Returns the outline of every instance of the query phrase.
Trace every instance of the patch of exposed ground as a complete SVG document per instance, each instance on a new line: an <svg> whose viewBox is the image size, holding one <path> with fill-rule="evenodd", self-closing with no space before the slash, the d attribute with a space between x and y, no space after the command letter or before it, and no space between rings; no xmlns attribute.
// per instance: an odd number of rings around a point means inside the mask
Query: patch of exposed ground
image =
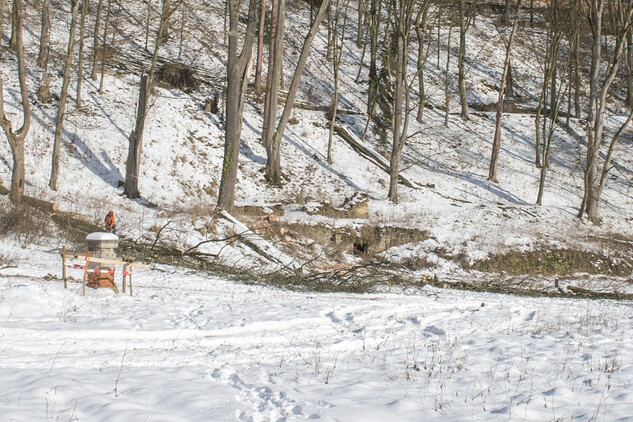
<svg viewBox="0 0 633 422"><path fill-rule="evenodd" d="M511 251L488 258L471 264L470 269L488 273L505 273L511 275L523 275L559 276L577 273L600 274L614 276L627 276L631 274L633 267L630 254L625 251L613 251L607 254L588 251L569 249L554 249L552 250L518 251Z"/></svg>

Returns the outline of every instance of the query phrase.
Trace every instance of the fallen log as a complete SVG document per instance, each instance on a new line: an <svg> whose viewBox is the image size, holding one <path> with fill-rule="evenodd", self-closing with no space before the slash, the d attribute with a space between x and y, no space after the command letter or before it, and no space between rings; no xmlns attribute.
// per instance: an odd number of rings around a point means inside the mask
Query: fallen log
<svg viewBox="0 0 633 422"><path fill-rule="evenodd" d="M27 196L23 196L22 199L23 202L28 205L46 212L54 212L58 211L58 204L53 202L48 201L37 198Z"/></svg>
<svg viewBox="0 0 633 422"><path fill-rule="evenodd" d="M23 195L21 199L23 203L32 207L37 208L43 211L48 212L54 212L58 211L58 204L56 203L36 198ZM10 194L10 190L0 184L0 195L6 196Z"/></svg>
<svg viewBox="0 0 633 422"><path fill-rule="evenodd" d="M366 145L352 133L345 128L336 124L335 129L336 133L343 139L349 143L354 149L367 159L375 164L380 168L389 174L390 168L390 164L388 160L377 152L373 150ZM408 187L414 189L419 189L423 186L400 173L398 177L399 182Z"/></svg>
<svg viewBox="0 0 633 422"><path fill-rule="evenodd" d="M280 264L283 269L287 269L294 273L301 271L301 267L290 256L286 255L278 249L270 242L255 233L243 223L229 213L223 210L221 213L222 217L234 224L235 232L239 234L238 238L246 245L270 261Z"/></svg>

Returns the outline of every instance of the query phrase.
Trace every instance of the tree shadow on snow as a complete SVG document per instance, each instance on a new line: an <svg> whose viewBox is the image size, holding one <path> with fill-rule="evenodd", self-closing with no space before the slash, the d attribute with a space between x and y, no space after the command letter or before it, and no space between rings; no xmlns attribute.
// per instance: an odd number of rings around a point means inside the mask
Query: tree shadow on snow
<svg viewBox="0 0 633 422"><path fill-rule="evenodd" d="M79 160L92 172L105 182L117 188L117 183L124 178L105 150L101 150L99 154L104 162L102 162L96 154L82 140L75 132L72 132L66 128L69 125L65 125L62 136L61 145L66 151L73 155ZM46 108L42 107L38 107L42 114L48 121L45 120L35 113L31 113L31 117L36 121L52 136L54 136L55 118L48 114ZM17 92L15 91L10 94L17 100ZM51 110L57 110L54 105Z"/></svg>
<svg viewBox="0 0 633 422"><path fill-rule="evenodd" d="M244 155L248 159L259 165L265 165L267 159L263 157L256 154L243 139L240 142L240 154ZM245 120L243 124L261 139L261 132L252 126L249 122Z"/></svg>
<svg viewBox="0 0 633 422"><path fill-rule="evenodd" d="M285 140L307 156L311 157L314 161L316 163L324 169L337 177L354 190L358 192L363 192L363 190L344 174L334 169L328 164L325 156L320 152L302 140L291 129L286 129L286 134L283 136ZM293 134L296 140L288 135L289 132Z"/></svg>

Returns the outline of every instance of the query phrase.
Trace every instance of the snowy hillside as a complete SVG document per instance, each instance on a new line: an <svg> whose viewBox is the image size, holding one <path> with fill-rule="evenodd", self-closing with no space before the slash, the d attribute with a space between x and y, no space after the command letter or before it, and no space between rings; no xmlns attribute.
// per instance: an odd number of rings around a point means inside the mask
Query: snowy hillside
<svg viewBox="0 0 633 422"><path fill-rule="evenodd" d="M262 101L251 95L246 107L237 194L238 205L284 204L282 224L369 225L394 225L428 232L432 241L412 246L413 252L438 263L433 272L456 269L432 251L443 249L449 257L464 254L468 262L506 251L567 248L600 252L615 247L595 239L630 235L630 182L631 132L627 129L615 154L615 165L601 203L602 226L587 225L574 218L582 197L582 170L583 144L569 133L583 134L583 121L571 119L571 132L556 131L551 165L542 206L535 206L539 169L534 166L534 122L531 114L506 114L503 118L502 146L498 185L486 179L495 122L492 112L473 112L470 121L463 123L457 114L450 115L448 128L444 128L443 71L436 65L445 63L448 32L440 33L440 54L427 62L426 75L430 106L421 125L412 120L411 136L404 147L402 173L423 187L414 190L401 185L398 206L386 201L388 174L356 152L341 137L335 137L332 166L325 161L329 124L324 113L295 108L282 145L282 168L288 181L280 188L267 186L264 179L265 148L260 144ZM56 103L35 104L33 112L34 125L27 139L27 195L54 201L61 210L80 213L99 223L106 208L117 209L120 232L125 238L154 240L150 231L174 220L161 235L185 248L207 239L210 224L221 233L225 230L211 215L216 203L224 145L222 115L205 112L201 104L223 83L220 79L189 94L174 89L156 88L147 120L141 166L140 189L143 199L136 202L123 199L120 184L124 179L129 133L133 129L139 76L118 70L117 63L136 60L144 39L142 28L132 23L143 21L146 8L130 3L119 12L118 53L105 76L103 95L97 94L98 83L86 77L83 108L68 106L58 192L48 188ZM206 69L205 73L223 77L222 9L207 3L195 14L189 14L182 52L178 35L173 35L161 51L161 56ZM494 105L503 56L501 34L483 14L469 31L467 48L469 103L477 105ZM338 116L341 124L360 136L365 126L366 67L360 70L360 83L355 83L361 51L354 43L351 29L342 55L341 107L359 114ZM517 95L525 99L525 106L534 106L540 88L536 70L542 59L533 47L543 35L526 27L519 40L513 69ZM327 108L332 93L331 70L324 57L326 32L323 27L314 43L298 100ZM324 218L306 213L312 203L340 206L358 193L369 197L369 213L366 221ZM290 79L308 16L308 5L298 1L289 3L286 81ZM9 113L16 113L17 85L13 55L5 54L3 68ZM38 12L27 18L27 61L32 64L37 53ZM60 66L67 38L66 25L54 25L52 49L57 60L50 66ZM10 185L11 157L7 143L1 144L3 185ZM390 146L370 131L366 141L369 146L388 157ZM29 66L28 88L33 94L43 73L34 65ZM53 21L68 23L68 4L61 2L53 10ZM229 263L241 260L242 253L234 248L222 256ZM61 75L53 74L53 92L61 87ZM296 255L303 247L280 245ZM451 109L458 110L458 98L453 95ZM225 246L207 244L216 252ZM389 254L397 260L400 250ZM451 75L450 85L457 86ZM607 122L612 129L616 121Z"/></svg>

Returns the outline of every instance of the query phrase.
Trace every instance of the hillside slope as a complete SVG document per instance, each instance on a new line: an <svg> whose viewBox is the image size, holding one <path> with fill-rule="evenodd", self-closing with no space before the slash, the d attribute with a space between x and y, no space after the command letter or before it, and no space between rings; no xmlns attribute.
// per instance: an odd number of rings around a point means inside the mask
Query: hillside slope
<svg viewBox="0 0 633 422"><path fill-rule="evenodd" d="M448 127L444 127L444 71L448 52L453 56L450 63L451 110L458 110L456 63L457 31L453 31L448 51L448 28L440 29L439 54L433 53L424 69L430 106L421 125L412 119L409 139L403 150L402 173L422 186L416 190L401 185L398 205L387 202L388 175L337 136L334 141L334 162L327 165L328 120L325 112L296 108L282 142L282 165L287 181L282 187L269 187L264 181L265 148L260 144L262 99L250 94L245 112L237 191L238 205L265 208L257 217L261 217L276 204L282 204L281 224L289 228L285 235L273 231L272 240L301 264L314 261L322 265L362 263L367 256L358 256L358 244L334 245L310 236L316 225L334 229L348 227L361 234L363 227L392 226L415 230L426 235L403 245L397 232L380 259L403 265L417 273L437 273L443 278L476 277L470 268L476 261L511 251L580 250L595 252L603 259L613 256L628 263L631 211L632 132L628 128L615 154L615 165L601 203L602 224L598 227L574 218L582 198L583 121L571 118L569 131L557 131L543 206L535 206L539 171L534 165L534 118L528 113L504 114L499 184L486 180L494 126L494 114L486 111L474 112L467 123L451 112ZM40 15L30 7L26 25L26 57L29 64L28 84L32 102L34 124L27 139L27 195L56 202L62 211L82 214L98 224L108 208L114 208L119 216L119 233L124 238L153 242L160 232L160 240L186 248L214 237L230 236L233 226L213 215L223 155L223 117L203 110L204 101L220 90L224 73L223 8L205 1L186 16L182 50L177 21L160 56L202 69L207 81L191 94L162 86L156 87L146 125L140 181L141 200L131 202L122 196L128 138L134 124L139 77L120 67L136 63L144 43L145 5L125 3L119 14L116 52L106 74L104 94L98 94L98 82L85 78L83 108L68 107L58 192L47 188L57 103L37 104L34 96L43 71L36 66ZM467 54L469 102L480 109L495 102L503 57L501 35L494 25L495 16L480 15L469 33ZM354 113L339 116L339 122L360 137L365 127L366 68L360 69L360 79L356 81L362 49L355 45L353 23L345 38L340 87L340 106ZM522 30L513 62L516 93L527 109L534 106L539 90L538 72L541 58L534 47L544 36L537 29ZM328 106L332 91L332 70L325 57L327 30L322 26L313 46L298 100L315 108ZM302 1L291 1L288 6L285 81L289 82L309 19L308 6ZM59 92L61 63L67 37L69 15L67 2L53 2L53 90ZM209 242L200 247L206 253L219 254L223 263L248 267L263 265L257 253L239 243ZM8 114L17 121L18 93L14 56L8 51L1 60ZM360 194L368 198L368 218L342 218L337 214L321 215L315 210L327 203L335 209ZM0 181L8 187L11 175L11 154L6 141L0 144ZM388 158L391 146L370 128L366 143ZM261 218L242 216L254 228L266 223ZM431 34L431 48L437 48L437 35ZM612 130L620 120L616 117L607 123Z"/></svg>

